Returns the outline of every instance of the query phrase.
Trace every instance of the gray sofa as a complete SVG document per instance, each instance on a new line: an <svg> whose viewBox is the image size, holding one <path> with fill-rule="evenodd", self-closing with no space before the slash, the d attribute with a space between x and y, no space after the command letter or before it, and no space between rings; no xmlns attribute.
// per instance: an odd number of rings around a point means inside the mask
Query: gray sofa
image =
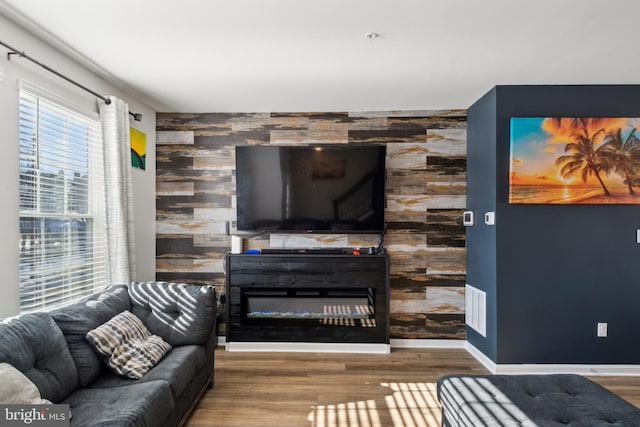
<svg viewBox="0 0 640 427"><path fill-rule="evenodd" d="M0 323L0 362L7 362L26 375L39 389L42 397L53 402L71 405L71 426L178 426L184 422L204 391L213 386L214 360L213 355L216 342L216 296L214 287L160 282L136 282L129 285L114 285L77 303L49 312L41 312L22 315ZM121 377L112 372L85 339L85 334L127 309L141 319L150 332L161 337L174 347L158 363L139 380Z"/></svg>

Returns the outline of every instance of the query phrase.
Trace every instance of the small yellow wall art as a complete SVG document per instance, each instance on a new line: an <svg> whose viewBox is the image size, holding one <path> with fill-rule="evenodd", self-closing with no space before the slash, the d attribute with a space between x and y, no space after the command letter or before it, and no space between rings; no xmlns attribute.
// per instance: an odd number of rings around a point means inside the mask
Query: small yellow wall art
<svg viewBox="0 0 640 427"><path fill-rule="evenodd" d="M146 171L146 134L136 129L131 127L130 130L131 159L132 166Z"/></svg>

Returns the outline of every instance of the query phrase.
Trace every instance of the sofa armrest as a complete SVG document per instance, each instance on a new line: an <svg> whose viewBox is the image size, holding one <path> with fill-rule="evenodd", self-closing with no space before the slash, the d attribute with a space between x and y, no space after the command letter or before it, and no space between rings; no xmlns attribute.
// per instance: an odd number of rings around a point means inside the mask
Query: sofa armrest
<svg viewBox="0 0 640 427"><path fill-rule="evenodd" d="M206 346L207 368L209 370L208 374L211 378L211 381L208 387L212 388L214 384L214 371L215 353L215 349L217 345L218 341L217 330L217 315L216 317L211 332L207 340Z"/></svg>
<svg viewBox="0 0 640 427"><path fill-rule="evenodd" d="M184 345L207 345L211 339L210 335L215 333L217 311L216 300L216 292L214 287L177 283L155 282L134 282L129 285L129 293L132 305L131 312L138 316L152 333L160 336L173 346Z"/></svg>

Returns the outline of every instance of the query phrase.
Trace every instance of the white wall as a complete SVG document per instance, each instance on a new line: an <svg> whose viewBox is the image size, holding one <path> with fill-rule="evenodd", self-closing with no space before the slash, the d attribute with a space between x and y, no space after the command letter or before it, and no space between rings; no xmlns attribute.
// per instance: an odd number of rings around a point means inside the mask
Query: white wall
<svg viewBox="0 0 640 427"><path fill-rule="evenodd" d="M23 58L13 57L11 61L6 61L6 49L0 46L0 76L4 71L4 77L0 83L0 204L0 238L2 242L0 246L0 318L16 315L19 311L19 259L18 246L19 242L18 149L18 80L23 79L71 100L92 111L97 111L96 98ZM123 92L77 63L31 35L0 15L0 40L8 44L76 81L104 96L115 95L129 104L130 110L144 115L141 122L132 122L132 126L145 133L147 137L147 167L145 171L133 168L133 182L136 236L137 280L154 280L155 273L155 111L141 102Z"/></svg>

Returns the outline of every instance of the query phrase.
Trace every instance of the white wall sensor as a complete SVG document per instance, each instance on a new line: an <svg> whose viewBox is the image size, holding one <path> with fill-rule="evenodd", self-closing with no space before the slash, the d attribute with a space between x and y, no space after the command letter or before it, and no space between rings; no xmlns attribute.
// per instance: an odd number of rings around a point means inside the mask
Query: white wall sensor
<svg viewBox="0 0 640 427"><path fill-rule="evenodd" d="M488 212L486 213L485 214L485 224L488 225L494 225L495 223L495 212Z"/></svg>
<svg viewBox="0 0 640 427"><path fill-rule="evenodd" d="M231 253L234 254L241 254L243 251L243 246L244 242L243 241L243 237L234 235L232 235L231 238Z"/></svg>
<svg viewBox="0 0 640 427"><path fill-rule="evenodd" d="M464 211L463 216L463 225L466 226L473 226L474 224L474 216L473 211Z"/></svg>

